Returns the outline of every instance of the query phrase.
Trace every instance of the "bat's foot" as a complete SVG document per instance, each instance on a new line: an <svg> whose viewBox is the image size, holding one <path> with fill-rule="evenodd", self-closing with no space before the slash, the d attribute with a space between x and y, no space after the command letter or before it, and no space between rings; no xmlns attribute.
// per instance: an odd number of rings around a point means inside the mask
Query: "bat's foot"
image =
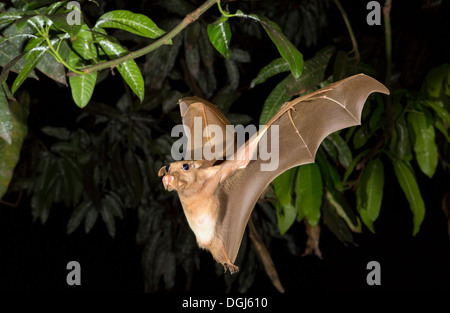
<svg viewBox="0 0 450 313"><path fill-rule="evenodd" d="M230 262L231 263L224 263L222 264L224 268L224 273L226 273L228 269L229 272L230 270L230 274L234 274L238 272L239 271L239 267L235 265Z"/></svg>
<svg viewBox="0 0 450 313"><path fill-rule="evenodd" d="M217 237L215 237L212 242L212 244L208 247L207 247L213 256L216 261L224 267L224 272L228 271L232 274L236 273L239 271L239 267L233 264L228 256L228 255L225 249L221 240Z"/></svg>

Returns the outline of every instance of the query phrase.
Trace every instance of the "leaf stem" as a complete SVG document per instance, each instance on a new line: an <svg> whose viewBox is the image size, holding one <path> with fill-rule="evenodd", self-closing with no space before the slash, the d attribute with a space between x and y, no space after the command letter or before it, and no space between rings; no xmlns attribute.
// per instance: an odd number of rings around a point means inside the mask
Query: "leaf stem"
<svg viewBox="0 0 450 313"><path fill-rule="evenodd" d="M220 0L217 0L217 5L219 10L222 15L223 16L228 18L233 17L237 16L235 15L237 14L232 14L228 12L225 12L222 8L220 2Z"/></svg>
<svg viewBox="0 0 450 313"><path fill-rule="evenodd" d="M78 70L85 74L102 70L108 68L113 68L127 61L140 57L149 53L163 45L169 43L171 39L181 32L185 28L189 25L194 22L206 11L213 5L219 1L217 0L208 0L194 11L187 15L178 25L165 35L156 41L149 45L145 47L118 58L105 62L104 62L87 67L79 69ZM66 74L69 76L75 76L79 73L73 71Z"/></svg>
<svg viewBox="0 0 450 313"><path fill-rule="evenodd" d="M71 71L78 74L84 74L84 73L80 71L75 69L65 62L63 58L60 56L58 51L54 48L48 36L46 36L44 37L50 50L49 52L56 60L58 62L62 64ZM59 49L59 44L58 47Z"/></svg>

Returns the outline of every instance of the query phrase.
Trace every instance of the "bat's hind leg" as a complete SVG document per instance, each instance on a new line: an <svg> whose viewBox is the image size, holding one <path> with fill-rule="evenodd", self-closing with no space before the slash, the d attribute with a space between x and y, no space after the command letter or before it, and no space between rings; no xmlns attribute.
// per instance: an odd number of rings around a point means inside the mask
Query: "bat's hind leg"
<svg viewBox="0 0 450 313"><path fill-rule="evenodd" d="M229 270L231 274L237 273L239 271L239 267L233 264L230 260L221 240L219 238L215 237L212 244L211 245L210 249L209 249L215 260L223 266L225 273L228 269Z"/></svg>

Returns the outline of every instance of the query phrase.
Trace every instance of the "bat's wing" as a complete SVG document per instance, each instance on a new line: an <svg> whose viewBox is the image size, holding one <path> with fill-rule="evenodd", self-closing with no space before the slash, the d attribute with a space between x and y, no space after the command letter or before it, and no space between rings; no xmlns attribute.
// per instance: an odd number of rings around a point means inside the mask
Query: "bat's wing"
<svg viewBox="0 0 450 313"><path fill-rule="evenodd" d="M180 110L185 133L188 139L184 156L184 160L204 160L202 167L213 165L218 158L212 158L207 156L205 152L212 151L216 156L216 150L221 155L221 159L225 158L227 150L234 153L234 148L235 136L233 128L225 126L231 124L215 105L205 100L195 97L188 97L179 100Z"/></svg>
<svg viewBox="0 0 450 313"><path fill-rule="evenodd" d="M237 153L242 155L245 151L251 155L257 153L257 160L251 160L242 168L238 170L223 182L219 191L219 197L221 206L220 211L219 235L230 259L234 263L239 249L244 231L253 208L264 189L278 176L288 169L303 164L314 162L316 152L323 139L331 133L344 128L360 124L362 110L367 97L374 92L389 94L389 90L383 85L374 79L363 74L359 74L332 84L308 95L297 98L285 104L280 110L268 123L267 128L256 133ZM261 149L257 150L258 143L264 140L268 147L278 147L278 164L275 160L263 161L260 155ZM268 170L262 170L261 165L267 165L271 162L276 165L276 169ZM273 126L278 126L278 135L273 137L277 129ZM274 153L273 158L277 157Z"/></svg>

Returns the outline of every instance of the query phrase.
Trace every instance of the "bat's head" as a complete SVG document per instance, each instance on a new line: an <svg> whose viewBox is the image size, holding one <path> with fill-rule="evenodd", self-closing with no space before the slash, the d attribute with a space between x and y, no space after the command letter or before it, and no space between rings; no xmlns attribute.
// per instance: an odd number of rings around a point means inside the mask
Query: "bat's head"
<svg viewBox="0 0 450 313"><path fill-rule="evenodd" d="M161 168L158 173L159 177L163 176L162 181L166 190L170 191L174 190L179 191L184 189L188 187L196 181L198 167L199 169L202 165L202 161L178 161L170 164Z"/></svg>

